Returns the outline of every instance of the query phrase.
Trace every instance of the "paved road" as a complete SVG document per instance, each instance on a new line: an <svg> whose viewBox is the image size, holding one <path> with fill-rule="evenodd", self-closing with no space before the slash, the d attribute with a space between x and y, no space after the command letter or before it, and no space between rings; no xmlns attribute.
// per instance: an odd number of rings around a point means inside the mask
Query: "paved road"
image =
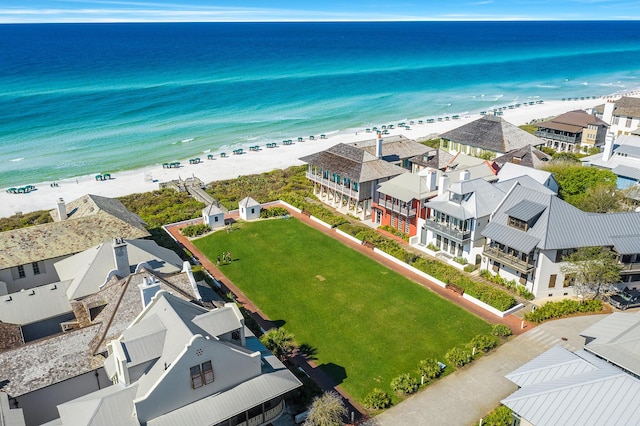
<svg viewBox="0 0 640 426"><path fill-rule="evenodd" d="M584 339L578 334L604 317L602 314L556 320L542 324L500 346L497 350L486 357L479 359L467 367L457 371L428 387L424 390L374 418L370 423L381 426L416 425L427 426L431 425L440 426L456 425L467 426L478 424L480 419L499 405L501 400L517 390L517 386L508 380L504 376L554 346L558 344L574 352L584 347Z"/></svg>

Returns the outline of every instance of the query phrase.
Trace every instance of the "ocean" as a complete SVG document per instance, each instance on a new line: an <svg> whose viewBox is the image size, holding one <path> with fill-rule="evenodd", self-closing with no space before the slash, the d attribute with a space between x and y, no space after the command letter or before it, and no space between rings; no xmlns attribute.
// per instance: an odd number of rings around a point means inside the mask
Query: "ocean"
<svg viewBox="0 0 640 426"><path fill-rule="evenodd" d="M477 112L518 102L604 95L632 90L640 87L640 21L551 22L417 22L291 23L34 24L0 25L0 187L16 186L102 172L117 172L249 145L340 132L399 121Z"/></svg>

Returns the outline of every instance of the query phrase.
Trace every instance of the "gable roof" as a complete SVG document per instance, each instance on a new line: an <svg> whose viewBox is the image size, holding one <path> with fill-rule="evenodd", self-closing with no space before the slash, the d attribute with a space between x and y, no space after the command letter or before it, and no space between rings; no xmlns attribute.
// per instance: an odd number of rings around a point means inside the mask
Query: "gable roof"
<svg viewBox="0 0 640 426"><path fill-rule="evenodd" d="M609 362L637 376L640 376L640 313L615 313L608 316L581 333L582 336L589 337L593 339L585 345L585 350L601 358L605 359Z"/></svg>
<svg viewBox="0 0 640 426"><path fill-rule="evenodd" d="M640 117L640 98L632 97L626 97L624 96L619 99L615 101L615 104L613 114L614 116L629 117L633 117L637 118ZM604 111L604 103L593 108L594 112L603 113Z"/></svg>
<svg viewBox="0 0 640 426"><path fill-rule="evenodd" d="M533 179L541 185L547 188L552 187L558 188L557 183L553 174L544 170L534 169L520 164L506 163L499 169L498 176L499 181L503 181L527 176Z"/></svg>
<svg viewBox="0 0 640 426"><path fill-rule="evenodd" d="M605 126L609 127L607 123L583 110L577 110L573 111L570 111L548 120L534 124L541 129L549 129L573 133L579 133L585 129L590 125Z"/></svg>
<svg viewBox="0 0 640 426"><path fill-rule="evenodd" d="M59 277L62 281L69 280L70 284L67 291L68 299L71 300L80 298L97 292L104 283L108 280L110 272L115 269L114 256L111 242L105 242L82 252L57 262L54 265ZM128 259L129 259L130 271L140 264L145 263L151 268L159 272L168 274L178 272L182 269L182 259L173 251L159 246L153 240L125 240Z"/></svg>
<svg viewBox="0 0 640 426"><path fill-rule="evenodd" d="M202 210L203 214L205 214L209 216L219 215L220 214L224 214L224 213L218 206L214 204L211 204L207 206Z"/></svg>
<svg viewBox="0 0 640 426"><path fill-rule="evenodd" d="M522 148L528 145L538 146L543 144L544 141L504 120L502 117L486 115L476 120L444 133L439 136L444 139L454 142L469 146L481 148L485 150L497 153L505 153L514 149Z"/></svg>
<svg viewBox="0 0 640 426"><path fill-rule="evenodd" d="M524 147L511 150L501 156L494 159L494 162L500 166L501 168L508 163L512 163L532 168L538 169L549 162L552 157L539 150L532 145L528 145Z"/></svg>
<svg viewBox="0 0 640 426"><path fill-rule="evenodd" d="M430 149L421 154L411 157L409 161L414 164L421 166L426 167L437 169L444 169L451 161L454 157L454 155L444 150L436 148L430 148Z"/></svg>
<svg viewBox="0 0 640 426"><path fill-rule="evenodd" d="M640 212L611 213L603 214L584 212L558 198L552 194L541 192L527 188L520 184L515 184L493 214L489 225L483 230L482 235L508 245L506 241L502 241L506 232L502 227L508 227L508 211L515 206L524 202L540 204L546 207L536 222L525 231L514 229L509 234L515 239L517 235L523 236L528 235L539 240L537 247L543 250L601 246L612 246L621 254L626 253L624 244L628 243L627 239L619 239L624 237L640 238Z"/></svg>
<svg viewBox="0 0 640 426"><path fill-rule="evenodd" d="M426 203L427 207L432 208L436 210L450 215L456 218L464 220L471 218L479 218L489 215L498 205L505 195L501 188L495 186L483 179L479 178L470 180L456 182L450 185L448 189L442 194L430 200ZM451 193L462 195L470 194L467 198L460 203L449 201Z"/></svg>
<svg viewBox="0 0 640 426"><path fill-rule="evenodd" d="M531 424L538 426L565 424L595 425L606 424L640 424L640 412L635 407L635 402L640 396L640 380L603 361L584 351L572 353L562 348L554 347L507 376L511 380L520 385L520 389L501 401L505 405Z"/></svg>
<svg viewBox="0 0 640 426"><path fill-rule="evenodd" d="M145 228L145 224L140 217L128 211L119 200L93 195L85 195L67 205L68 219L0 233L0 264L4 268L12 267L73 254L117 237L131 239L145 238L151 236Z"/></svg>
<svg viewBox="0 0 640 426"><path fill-rule="evenodd" d="M320 168L337 174L342 177L346 177L352 181L362 183L399 175L407 172L407 170L386 161L382 160L355 146L341 143L326 150L300 158L300 160Z"/></svg>

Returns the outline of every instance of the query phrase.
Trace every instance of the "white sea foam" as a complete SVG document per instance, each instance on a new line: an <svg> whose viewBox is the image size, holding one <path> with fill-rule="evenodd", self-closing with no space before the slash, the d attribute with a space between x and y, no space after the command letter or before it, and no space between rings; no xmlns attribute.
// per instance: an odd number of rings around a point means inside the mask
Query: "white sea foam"
<svg viewBox="0 0 640 426"><path fill-rule="evenodd" d="M179 141L182 143L188 143L194 140L194 138L188 138L190 139L186 139Z"/></svg>
<svg viewBox="0 0 640 426"><path fill-rule="evenodd" d="M24 157L19 157L21 158L17 158L9 160L9 161L14 162L18 162L24 160Z"/></svg>

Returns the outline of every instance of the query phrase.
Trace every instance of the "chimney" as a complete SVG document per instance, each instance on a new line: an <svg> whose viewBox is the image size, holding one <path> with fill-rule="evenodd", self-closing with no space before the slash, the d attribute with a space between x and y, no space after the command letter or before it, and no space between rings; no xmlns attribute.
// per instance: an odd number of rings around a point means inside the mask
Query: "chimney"
<svg viewBox="0 0 640 426"><path fill-rule="evenodd" d="M450 184L450 180L447 174L442 174L440 177L438 185L438 196L439 196L445 193L448 189Z"/></svg>
<svg viewBox="0 0 640 426"><path fill-rule="evenodd" d="M470 171L465 169L465 170L460 171L459 178L460 181L466 181L470 180L470 175L471 177Z"/></svg>
<svg viewBox="0 0 640 426"><path fill-rule="evenodd" d="M118 276L125 277L130 274L130 268L127 249L127 244L125 240L121 238L115 238L112 245L114 257L115 268L118 272Z"/></svg>
<svg viewBox="0 0 640 426"><path fill-rule="evenodd" d="M603 155L602 159L604 162L608 162L612 155L615 137L613 132L608 132L605 139L605 143L603 151Z"/></svg>
<svg viewBox="0 0 640 426"><path fill-rule="evenodd" d="M59 198L57 202L57 208L59 221L62 221L67 219L66 205L63 199L64 198Z"/></svg>
<svg viewBox="0 0 640 426"><path fill-rule="evenodd" d="M376 145L376 157L380 159L382 159L383 155L382 152L382 148L383 142L382 135L379 131L377 134Z"/></svg>
<svg viewBox="0 0 640 426"><path fill-rule="evenodd" d="M140 292L142 304L143 309L148 305L160 289L160 282L153 278L144 276L141 284L138 285Z"/></svg>
<svg viewBox="0 0 640 426"><path fill-rule="evenodd" d="M615 106L615 101L613 100L609 100L605 103L604 108L602 120L606 122L607 124L611 125L612 121L613 113Z"/></svg>
<svg viewBox="0 0 640 426"><path fill-rule="evenodd" d="M437 190L437 171L431 168L427 168L418 173L421 177L421 188L429 192Z"/></svg>

